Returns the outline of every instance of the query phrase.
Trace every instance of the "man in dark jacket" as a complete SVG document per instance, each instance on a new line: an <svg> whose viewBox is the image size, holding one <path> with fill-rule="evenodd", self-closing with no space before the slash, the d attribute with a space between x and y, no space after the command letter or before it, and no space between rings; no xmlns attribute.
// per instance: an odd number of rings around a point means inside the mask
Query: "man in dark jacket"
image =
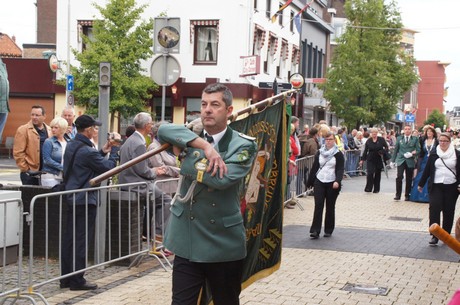
<svg viewBox="0 0 460 305"><path fill-rule="evenodd" d="M306 157L311 156L311 160L304 162L305 166L303 173L303 181L306 188L309 171L313 163L313 157L316 153L320 147L318 139L318 130L316 127L312 127L309 131L309 135L303 134L299 137L301 148L301 152L300 157ZM305 192L308 194L308 190Z"/></svg>
<svg viewBox="0 0 460 305"><path fill-rule="evenodd" d="M107 142L99 152L95 149L91 140L102 123L87 115L81 115L75 122L78 132L74 140L68 143L64 156L64 175L67 179L65 190L78 190L90 187L89 180L115 167L118 157L118 140L122 138L116 132L111 141ZM86 268L86 259L87 245L91 244L94 237L95 222L98 200L96 191L88 191L67 195L67 221L61 249L61 274L65 275ZM60 287L75 290L91 290L96 289L97 285L86 281L84 277L84 271L61 280ZM104 156L110 152L108 160Z"/></svg>

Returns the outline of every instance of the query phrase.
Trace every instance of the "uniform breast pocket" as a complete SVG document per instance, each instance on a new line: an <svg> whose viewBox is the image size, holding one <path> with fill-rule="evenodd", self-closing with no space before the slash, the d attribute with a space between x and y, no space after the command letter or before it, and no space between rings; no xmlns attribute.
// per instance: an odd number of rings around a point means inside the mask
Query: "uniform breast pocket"
<svg viewBox="0 0 460 305"><path fill-rule="evenodd" d="M175 216L179 218L183 214L184 210L183 205L181 204L175 203L177 204L172 205L170 209L171 213Z"/></svg>
<svg viewBox="0 0 460 305"><path fill-rule="evenodd" d="M243 223L243 219L240 213L239 212L231 216L224 217L223 220L223 226L227 228L239 225L239 224Z"/></svg>

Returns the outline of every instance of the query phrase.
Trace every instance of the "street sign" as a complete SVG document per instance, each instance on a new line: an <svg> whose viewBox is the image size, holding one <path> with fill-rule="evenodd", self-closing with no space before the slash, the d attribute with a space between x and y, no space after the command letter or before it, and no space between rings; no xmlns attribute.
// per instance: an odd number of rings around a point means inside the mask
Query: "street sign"
<svg viewBox="0 0 460 305"><path fill-rule="evenodd" d="M57 58L56 53L55 55L54 53L49 56L48 61L49 67L50 69L53 73L57 71L59 67L59 62Z"/></svg>
<svg viewBox="0 0 460 305"><path fill-rule="evenodd" d="M259 82L259 83L258 87L262 89L273 89L273 82ZM289 83L276 83L278 84L278 88L282 90L290 90L292 87L293 86Z"/></svg>
<svg viewBox="0 0 460 305"><path fill-rule="evenodd" d="M163 55L157 57L153 62L151 66L151 77L153 81L159 85L165 86L169 86L175 83L179 79L181 70L180 65L176 58L170 55Z"/></svg>
<svg viewBox="0 0 460 305"><path fill-rule="evenodd" d="M415 116L412 114L406 114L405 117L405 122L410 123L416 122L415 121Z"/></svg>
<svg viewBox="0 0 460 305"><path fill-rule="evenodd" d="M73 91L74 89L74 79L73 75L67 75L67 81L66 90L69 91Z"/></svg>
<svg viewBox="0 0 460 305"><path fill-rule="evenodd" d="M154 47L153 49L155 54L170 53L180 53L180 18L174 17L156 17L154 20Z"/></svg>
<svg viewBox="0 0 460 305"><path fill-rule="evenodd" d="M305 78L305 83L312 83L317 84L324 83L326 82L326 78Z"/></svg>
<svg viewBox="0 0 460 305"><path fill-rule="evenodd" d="M304 85L305 81L304 77L300 74L298 73L294 73L290 78L290 84L291 84L293 88L298 89L302 87Z"/></svg>
<svg viewBox="0 0 460 305"><path fill-rule="evenodd" d="M74 107L74 97L73 93L69 93L67 99L67 107Z"/></svg>

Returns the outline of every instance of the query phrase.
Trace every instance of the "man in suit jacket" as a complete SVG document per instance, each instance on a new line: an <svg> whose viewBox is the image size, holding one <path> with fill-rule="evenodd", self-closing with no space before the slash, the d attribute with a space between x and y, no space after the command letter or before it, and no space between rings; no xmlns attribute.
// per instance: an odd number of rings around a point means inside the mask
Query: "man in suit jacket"
<svg viewBox="0 0 460 305"><path fill-rule="evenodd" d="M164 229L164 224L168 221L170 213L169 210L171 199L169 195L163 193L159 187L154 187L155 178L159 175L164 175L166 170L162 167L150 168L146 159L120 172L119 177L119 184L139 182L147 182L147 185L136 186L131 188L131 191L137 192L144 197L148 194L151 198L150 212L149 218L152 219L153 209L155 209L155 219L152 221L155 226L155 232L157 241L162 241ZM151 115L142 111L134 117L134 126L136 130L126 141L122 146L120 150L120 164L123 164L145 153L146 151L146 142L145 138L151 130L153 123ZM145 214L143 224L143 235L147 237L147 216ZM155 207L153 207L153 199L155 203Z"/></svg>
<svg viewBox="0 0 460 305"><path fill-rule="evenodd" d="M404 128L403 135L399 136L397 139L394 152L392 156L392 162L396 163L397 167L396 190L396 194L394 200L400 200L402 191L402 181L404 177L404 171L406 175L405 200L407 201L409 200L413 176L414 169L416 164L417 157L420 152L420 147L419 140L417 137L410 135L412 134L412 130L411 126L407 125Z"/></svg>
<svg viewBox="0 0 460 305"><path fill-rule="evenodd" d="M227 126L227 119L233 111L231 90L221 84L210 84L203 90L201 105L201 119L203 124L205 140L184 126L168 124L160 126L158 134L160 142L173 144L177 155L180 149L186 149L186 155L182 162L180 188L175 195L171 208L171 218L165 236L164 245L175 253L173 276L173 290L172 305L196 304L202 287L207 282L210 286L214 304L218 305L229 304L235 305L239 304L243 263L246 253L245 229L240 209L240 201L243 195L244 181L252 166L256 153L256 146L254 139L233 130Z"/></svg>

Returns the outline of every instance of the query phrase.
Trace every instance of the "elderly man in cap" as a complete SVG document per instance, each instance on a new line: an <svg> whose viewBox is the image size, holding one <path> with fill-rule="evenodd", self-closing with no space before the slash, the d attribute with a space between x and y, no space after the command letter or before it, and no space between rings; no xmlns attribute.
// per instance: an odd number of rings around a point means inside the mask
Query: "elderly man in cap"
<svg viewBox="0 0 460 305"><path fill-rule="evenodd" d="M82 115L75 120L77 132L74 140L68 143L64 155L64 176L66 190L78 190L90 187L89 180L115 167L118 159L118 155L120 135L116 133L103 147L100 151L95 149L91 140L102 123L87 115ZM94 236L95 221L98 203L98 197L96 191L88 191L67 195L67 215L66 230L63 237L61 252L62 261L61 266L62 275L86 268L86 259L87 245L91 244ZM60 287L72 290L91 290L96 289L98 285L87 282L84 277L84 271L77 274L61 279ZM104 157L110 152L108 160Z"/></svg>

